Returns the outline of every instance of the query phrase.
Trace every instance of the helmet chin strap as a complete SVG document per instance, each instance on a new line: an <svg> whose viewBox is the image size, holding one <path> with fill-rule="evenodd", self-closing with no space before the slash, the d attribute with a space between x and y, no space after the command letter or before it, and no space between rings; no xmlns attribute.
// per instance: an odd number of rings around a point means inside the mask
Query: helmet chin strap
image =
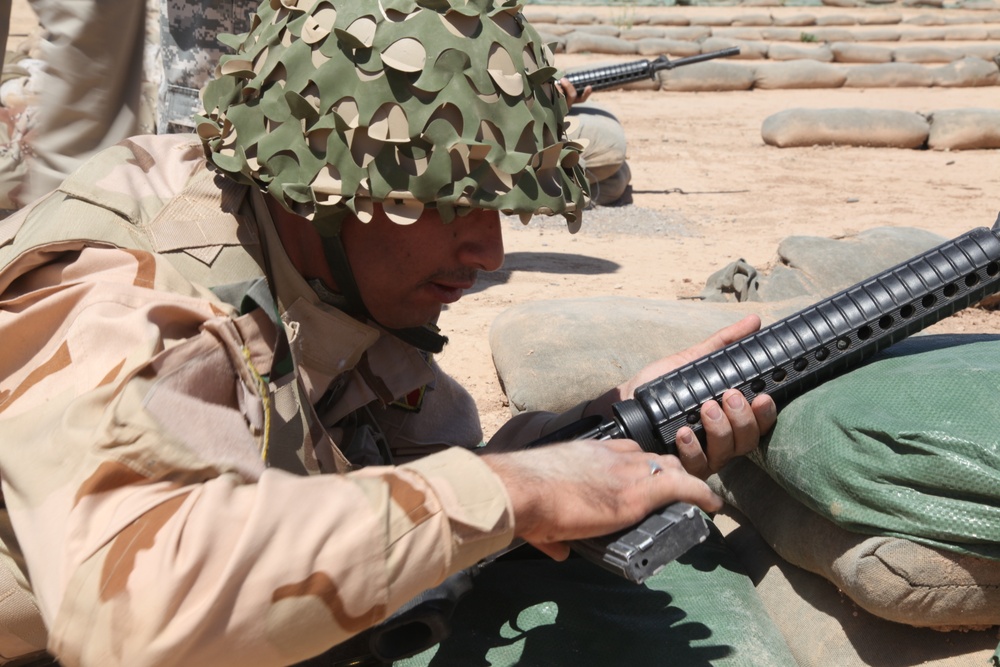
<svg viewBox="0 0 1000 667"><path fill-rule="evenodd" d="M341 291L340 296L331 292L317 280L310 283L322 301L343 310L354 317L362 317L378 323L371 315L364 304L339 235L322 235L322 240L325 257L338 287ZM387 331L401 340L427 352L440 353L448 339L440 334L430 325L398 329L392 329L379 324Z"/></svg>

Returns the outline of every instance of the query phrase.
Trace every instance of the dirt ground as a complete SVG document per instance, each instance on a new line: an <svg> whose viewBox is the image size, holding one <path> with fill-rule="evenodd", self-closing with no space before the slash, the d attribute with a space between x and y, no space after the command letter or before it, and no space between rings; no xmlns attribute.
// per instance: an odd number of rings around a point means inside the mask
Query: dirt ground
<svg viewBox="0 0 1000 667"><path fill-rule="evenodd" d="M623 122L628 138L633 191L631 205L585 213L583 230L571 236L557 220L535 220L526 227L513 220L504 227L508 263L444 313L440 324L452 340L440 358L441 365L470 389L480 407L487 436L510 415L496 375L487 338L491 322L506 308L530 300L603 295L672 299L698 293L711 273L739 257L760 269L773 260L779 240L792 235L836 237L879 226L918 227L949 237L993 223L1000 211L1000 150L951 152L846 147L776 148L763 144L760 129L769 115L790 108L867 107L926 113L949 108L998 108L999 88L966 88L777 90L706 93L647 91L601 91L590 100L606 106ZM1000 332L1000 314L970 309L936 325L939 331ZM27 0L14 0L9 48L14 48L35 26ZM610 58L594 55L558 55L557 64L564 68Z"/></svg>
<svg viewBox="0 0 1000 667"><path fill-rule="evenodd" d="M585 213L583 228L573 236L554 221L535 220L526 227L513 220L504 231L508 260L497 276L483 278L482 285L444 313L441 324L452 340L440 358L442 366L470 388L480 407L487 435L509 418L509 408L496 377L487 340L490 323L504 309L529 300L606 295L671 299L698 294L710 274L739 257L761 270L774 259L779 241L793 235L837 237L880 226L923 228L949 238L981 226L991 226L1000 212L1000 150L952 152L850 147L774 148L761 140L761 124L770 115L789 108L881 108L925 113L952 108L998 108L1000 92L993 88L968 88L776 90L701 93L653 91L600 91L590 99L609 108L623 123L628 139L628 159L632 172L632 205ZM935 331L1000 332L1000 313L969 309L935 325ZM563 56L556 59L563 68L575 64L573 57ZM616 268L595 274L594 266L602 263ZM541 252L552 265L530 260Z"/></svg>

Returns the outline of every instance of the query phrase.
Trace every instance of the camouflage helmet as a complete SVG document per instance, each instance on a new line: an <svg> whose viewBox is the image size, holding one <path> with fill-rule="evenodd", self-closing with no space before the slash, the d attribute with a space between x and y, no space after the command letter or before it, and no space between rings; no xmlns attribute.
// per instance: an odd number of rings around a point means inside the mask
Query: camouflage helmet
<svg viewBox="0 0 1000 667"><path fill-rule="evenodd" d="M589 194L579 159L582 146L565 138L565 99L556 86L550 51L522 15L516 0L264 0L246 35L225 37L236 53L221 58L216 77L202 92L205 115L196 119L209 162L238 181L259 186L292 212L310 219L324 236L336 235L341 219L350 212L364 222L371 219L373 203L380 203L388 217L401 225L415 221L427 206L434 206L446 222L476 207L520 215L524 223L534 214L563 214L572 232L577 230Z"/></svg>

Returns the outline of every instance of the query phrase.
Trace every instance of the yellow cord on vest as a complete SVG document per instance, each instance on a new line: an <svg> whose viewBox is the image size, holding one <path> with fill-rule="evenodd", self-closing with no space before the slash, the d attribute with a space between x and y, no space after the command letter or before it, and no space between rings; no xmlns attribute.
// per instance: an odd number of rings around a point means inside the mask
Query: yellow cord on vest
<svg viewBox="0 0 1000 667"><path fill-rule="evenodd" d="M261 459L266 462L268 453L270 428L270 399L267 382L257 370L252 362L250 352L248 348L244 345L242 352L247 365L256 382L258 393L261 397L264 414L263 439L261 451Z"/></svg>

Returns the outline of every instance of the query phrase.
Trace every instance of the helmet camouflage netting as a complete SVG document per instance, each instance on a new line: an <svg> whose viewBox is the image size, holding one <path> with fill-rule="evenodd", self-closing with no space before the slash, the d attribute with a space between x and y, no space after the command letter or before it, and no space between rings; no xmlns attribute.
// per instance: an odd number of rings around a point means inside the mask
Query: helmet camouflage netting
<svg viewBox="0 0 1000 667"><path fill-rule="evenodd" d="M227 39L236 52L221 59L216 78L203 89L204 116L196 120L209 160L220 170L242 182L259 186L296 214L312 219L321 233L334 234L348 211L363 221L371 220L373 203L381 203L388 217L401 225L415 221L426 205L435 206L446 221L475 207L519 214L524 222L533 214L562 214L575 232L588 194L579 161L581 146L566 139L564 121L567 104L555 86L550 52L524 18L514 0L264 0L247 34Z"/></svg>

